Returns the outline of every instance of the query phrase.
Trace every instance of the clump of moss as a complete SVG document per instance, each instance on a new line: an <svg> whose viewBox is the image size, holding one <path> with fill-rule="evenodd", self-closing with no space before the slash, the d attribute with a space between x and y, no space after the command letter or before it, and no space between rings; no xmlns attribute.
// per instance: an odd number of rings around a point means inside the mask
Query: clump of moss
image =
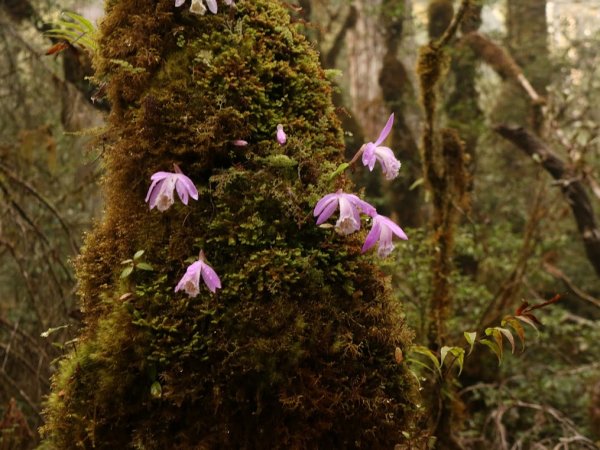
<svg viewBox="0 0 600 450"><path fill-rule="evenodd" d="M101 54L96 63L98 77L107 78L112 106L104 185L107 206L104 219L89 235L77 267L85 326L77 350L61 362L45 412L46 446L57 448L394 448L413 421L415 388L405 367L394 362L395 347L405 348L410 338L380 272L360 254L360 237L343 238L314 226L310 212L318 197L330 190L324 174L339 163L343 152L342 135L330 98L331 90L311 45L291 26L286 10L273 0L239 0L235 9L200 17L173 6L173 0L109 0L107 16L102 25ZM149 211L144 199L151 173L169 169L175 162L198 184L200 199L186 207L178 203L164 213ZM188 262L201 248L221 277L223 288L214 296L204 289L194 300L173 291ZM119 279L120 262L142 248L154 272L134 272L128 284ZM278 123L284 124L289 142L282 148L273 137ZM247 148L231 145L236 138L249 141Z"/></svg>

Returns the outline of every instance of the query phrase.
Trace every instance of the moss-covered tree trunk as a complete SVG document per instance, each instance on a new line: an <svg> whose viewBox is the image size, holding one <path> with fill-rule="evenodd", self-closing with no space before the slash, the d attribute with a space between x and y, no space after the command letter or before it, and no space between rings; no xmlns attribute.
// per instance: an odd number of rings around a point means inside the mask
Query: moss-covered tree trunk
<svg viewBox="0 0 600 450"><path fill-rule="evenodd" d="M343 149L342 136L330 98L330 87L310 46L290 24L287 12L277 1L241 0L231 9L220 2L219 14L192 15L187 7L175 8L172 0L109 0L102 28L96 76L107 81L112 109L104 154L106 211L103 219L89 235L77 267L85 326L73 352L61 362L46 409L45 448L167 449L206 448L389 448L401 442L414 414L413 385L403 365L393 360L396 347L404 348L408 339L397 306L391 303L381 273L359 252L363 235L344 237L314 225L311 212L316 200L331 189L324 174L339 164ZM170 169L175 162L197 185L200 199L185 206L178 202L162 214L143 203L152 173ZM223 287L214 296L204 286L195 299L173 289L201 249L220 276ZM135 271L125 280L120 280L121 263L140 249L155 271ZM289 141L282 147L274 138L277 123L284 125ZM231 144L237 138L250 142L245 148Z"/></svg>

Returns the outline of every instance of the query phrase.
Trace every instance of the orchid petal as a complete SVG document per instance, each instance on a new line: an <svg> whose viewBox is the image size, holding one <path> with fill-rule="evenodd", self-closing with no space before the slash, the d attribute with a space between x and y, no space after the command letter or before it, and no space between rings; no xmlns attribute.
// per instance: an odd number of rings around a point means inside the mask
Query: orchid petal
<svg viewBox="0 0 600 450"><path fill-rule="evenodd" d="M214 14L216 14L218 11L217 1L215 0L206 0L206 4L207 4L209 10Z"/></svg>
<svg viewBox="0 0 600 450"><path fill-rule="evenodd" d="M182 174L179 174L178 179L185 187L185 188L187 192L193 199L197 200L198 198L198 193L197 189L195 185L190 178Z"/></svg>
<svg viewBox="0 0 600 450"><path fill-rule="evenodd" d="M382 221L395 235L404 240L408 240L408 238L404 231L395 223L390 219L384 216L379 216Z"/></svg>
<svg viewBox="0 0 600 450"><path fill-rule="evenodd" d="M317 203L314 209L314 215L315 217L321 214L321 213L325 207L329 205L330 201L337 200L338 193L330 193L321 198Z"/></svg>
<svg viewBox="0 0 600 450"><path fill-rule="evenodd" d="M145 200L145 202L148 202L156 186L159 181L156 180L152 182L147 193Z"/></svg>
<svg viewBox="0 0 600 450"><path fill-rule="evenodd" d="M172 175L172 174L173 173L169 172L160 171L155 173L151 176L151 180L154 181L158 181L166 178Z"/></svg>
<svg viewBox="0 0 600 450"><path fill-rule="evenodd" d="M376 208L370 204L368 202L364 201L357 196L353 194L347 194L348 197L351 198L352 203L361 210L361 212L368 215L372 217L377 214L376 212Z"/></svg>
<svg viewBox="0 0 600 450"><path fill-rule="evenodd" d="M368 250L373 247L379 238L380 232L380 227L379 223L374 223L366 238L362 248L360 252L364 253Z"/></svg>
<svg viewBox="0 0 600 450"><path fill-rule="evenodd" d="M316 223L318 225L320 225L330 218L333 213L337 209L338 205L337 196L336 198L329 202L326 206L322 211L319 216Z"/></svg>
<svg viewBox="0 0 600 450"><path fill-rule="evenodd" d="M214 293L216 289L221 288L221 283L219 278L215 271L207 264L203 263L202 271L201 272L203 280L210 291Z"/></svg>
<svg viewBox="0 0 600 450"><path fill-rule="evenodd" d="M188 192L186 187L182 181L182 180L178 179L175 184L178 195L183 204L186 205L188 204Z"/></svg>
<svg viewBox="0 0 600 450"><path fill-rule="evenodd" d="M374 144L376 147L380 145L386 139L390 132L392 128L394 120L394 113L392 113L388 119L388 120L385 126L381 132L378 138Z"/></svg>

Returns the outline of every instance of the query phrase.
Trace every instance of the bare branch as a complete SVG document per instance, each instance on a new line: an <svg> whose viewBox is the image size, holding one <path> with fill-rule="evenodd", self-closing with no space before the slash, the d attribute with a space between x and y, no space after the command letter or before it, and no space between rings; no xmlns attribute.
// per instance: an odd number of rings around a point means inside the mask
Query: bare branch
<svg viewBox="0 0 600 450"><path fill-rule="evenodd" d="M598 276L600 277L600 230L595 218L593 208L586 191L581 181L577 179L570 179L568 170L564 162L542 141L532 133L521 127L513 127L506 125L499 125L493 128L500 135L511 142L528 155L540 161L541 164L559 184L571 208L577 224L579 232L582 237L587 256Z"/></svg>

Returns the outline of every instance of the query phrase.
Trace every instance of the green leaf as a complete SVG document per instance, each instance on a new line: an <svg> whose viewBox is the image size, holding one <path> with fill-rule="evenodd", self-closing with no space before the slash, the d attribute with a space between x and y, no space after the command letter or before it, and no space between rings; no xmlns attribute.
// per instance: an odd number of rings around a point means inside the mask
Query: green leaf
<svg viewBox="0 0 600 450"><path fill-rule="evenodd" d="M413 363L416 365L426 369L434 373L436 373L436 370L430 366L419 360L414 358L407 358L407 362L412 363Z"/></svg>
<svg viewBox="0 0 600 450"><path fill-rule="evenodd" d="M495 327L492 328L487 328L485 331L486 335L491 336L492 336L498 347L502 356L503 352L503 344L502 333Z"/></svg>
<svg viewBox="0 0 600 450"><path fill-rule="evenodd" d="M496 355L499 361L499 365L501 364L502 360L502 353L500 349L496 343L491 341L487 339L481 339L479 342L484 345L490 348Z"/></svg>
<svg viewBox="0 0 600 450"><path fill-rule="evenodd" d="M156 381L154 382L153 382L150 388L150 393L152 397L157 398L161 398L162 394L162 388L161 384L157 381Z"/></svg>
<svg viewBox="0 0 600 450"><path fill-rule="evenodd" d="M472 353L477 336L477 332L464 332L464 336L468 343L469 343L470 347L468 355Z"/></svg>
<svg viewBox="0 0 600 450"><path fill-rule="evenodd" d="M414 352L425 356L429 358L432 362L435 368L440 375L441 375L441 366L439 361L437 357L432 351L427 348L423 346L414 346L410 349Z"/></svg>
<svg viewBox="0 0 600 450"><path fill-rule="evenodd" d="M96 32L96 28L95 27L89 20L82 16L78 14L72 12L64 11L63 14L75 21L81 24L83 29L90 33L94 33Z"/></svg>
<svg viewBox="0 0 600 450"><path fill-rule="evenodd" d="M349 164L345 162L341 164L340 164L333 173L329 175L329 180L332 180L339 175L345 171L349 166Z"/></svg>
<svg viewBox="0 0 600 450"><path fill-rule="evenodd" d="M441 366L443 366L446 357L449 352L454 357L454 361L458 363L459 369L458 375L460 375L463 369L464 361L465 350L462 348L454 346L453 347L443 346L440 352L441 356L440 361L441 359Z"/></svg>
<svg viewBox="0 0 600 450"><path fill-rule="evenodd" d="M450 351L455 358L455 359L459 366L459 370L458 375L460 376L461 373L463 369L464 363L465 350L463 348L457 347L452 347Z"/></svg>
<svg viewBox="0 0 600 450"><path fill-rule="evenodd" d="M56 327L50 328L40 334L41 337L46 338L52 334L58 331L66 328L70 326L71 325L65 324L67 325L63 325Z"/></svg>
<svg viewBox="0 0 600 450"><path fill-rule="evenodd" d="M441 349L440 354L440 366L443 366L445 358L451 349L452 347L447 346L443 346Z"/></svg>
<svg viewBox="0 0 600 450"><path fill-rule="evenodd" d="M412 183L408 190L411 191L413 190L424 183L424 178L422 177L420 177Z"/></svg>
<svg viewBox="0 0 600 450"><path fill-rule="evenodd" d="M129 266L125 268L122 270L120 277L122 279L126 278L131 274L133 270L133 266Z"/></svg>
<svg viewBox="0 0 600 450"><path fill-rule="evenodd" d="M154 270L152 266L150 264L143 262L141 262L136 264L136 268L147 271L152 271Z"/></svg>
<svg viewBox="0 0 600 450"><path fill-rule="evenodd" d="M130 264L134 261L132 259L128 259L121 262L122 265Z"/></svg>
<svg viewBox="0 0 600 450"><path fill-rule="evenodd" d="M134 254L133 259L136 260L137 260L141 258L145 252L144 250L139 250Z"/></svg>

